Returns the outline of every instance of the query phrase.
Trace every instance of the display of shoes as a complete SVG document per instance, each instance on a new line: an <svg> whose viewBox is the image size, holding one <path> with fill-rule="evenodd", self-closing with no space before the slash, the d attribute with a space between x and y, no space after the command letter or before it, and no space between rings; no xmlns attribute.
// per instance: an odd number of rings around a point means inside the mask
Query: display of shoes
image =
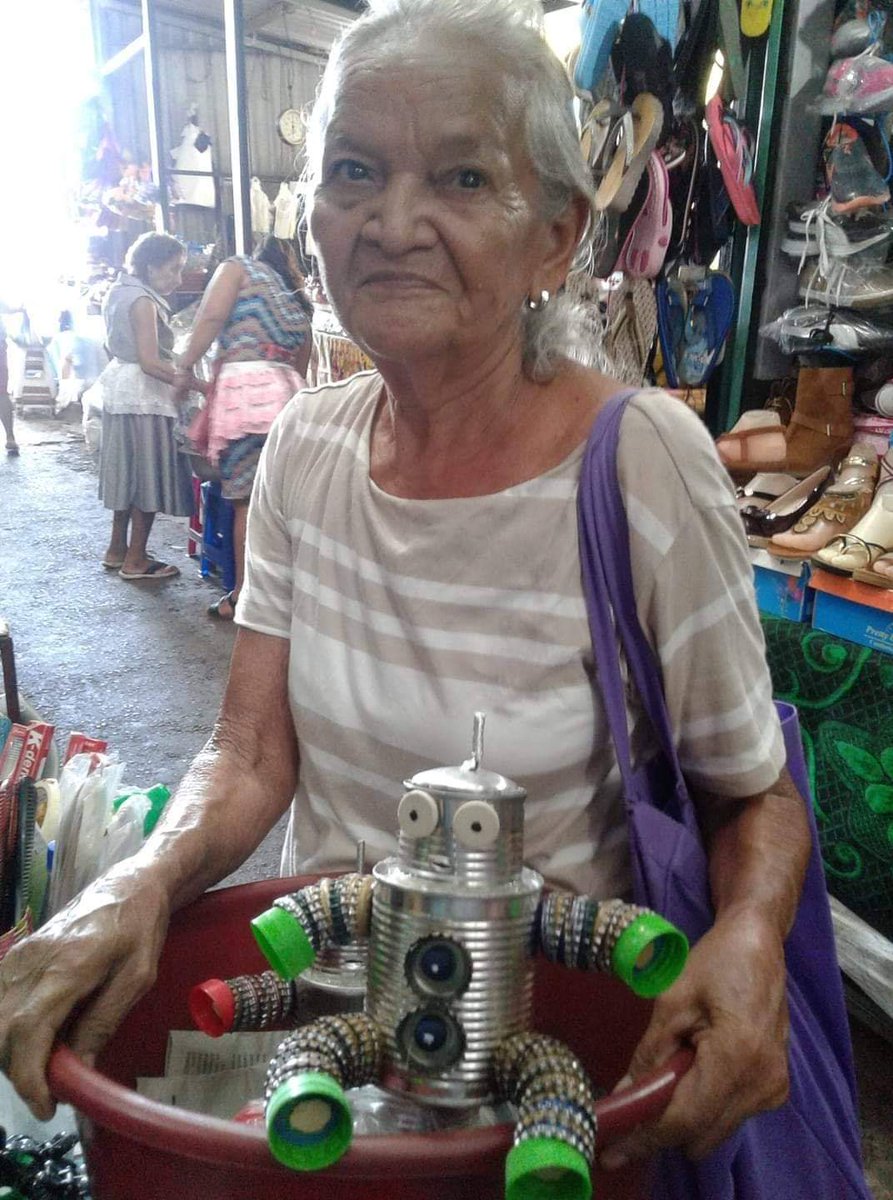
<svg viewBox="0 0 893 1200"><path fill-rule="evenodd" d="M831 539L849 532L867 511L873 499L879 468L877 450L867 443L854 443L834 479L819 498L788 531L777 534L769 542L766 548L770 554L784 559L805 560L826 546Z"/></svg>
<svg viewBox="0 0 893 1200"><path fill-rule="evenodd" d="M867 114L888 111L893 105L893 64L870 52L860 56L840 59L832 62L827 74L819 109L827 115Z"/></svg>
<svg viewBox="0 0 893 1200"><path fill-rule="evenodd" d="M762 548L767 546L770 540L791 528L818 499L827 485L832 475L831 466L823 466L801 481L779 497L762 507L748 506L741 508L740 512L749 544L754 547Z"/></svg>
<svg viewBox="0 0 893 1200"><path fill-rule="evenodd" d="M824 149L826 175L831 195L831 208L836 213L850 213L859 209L881 206L890 200L890 192L885 180L877 170L856 127L849 122L836 121L825 138ZM891 86L893 86L893 66L885 64L890 67Z"/></svg>
<svg viewBox="0 0 893 1200"><path fill-rule="evenodd" d="M852 576L854 571L871 571L876 560L893 549L893 448L889 448L879 465L878 481L871 504L867 511L848 532L833 538L809 559L813 566L842 576Z"/></svg>

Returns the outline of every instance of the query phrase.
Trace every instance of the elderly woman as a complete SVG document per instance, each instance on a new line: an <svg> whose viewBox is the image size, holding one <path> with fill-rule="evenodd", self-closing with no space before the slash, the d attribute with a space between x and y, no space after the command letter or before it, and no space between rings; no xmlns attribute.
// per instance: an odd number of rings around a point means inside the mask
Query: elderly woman
<svg viewBox="0 0 893 1200"><path fill-rule="evenodd" d="M112 359L94 385L101 396L102 430L99 471L99 497L105 507L113 511L111 536L102 564L126 580L163 580L179 575L179 568L150 556L147 546L156 513L191 516L193 505L190 471L184 456L178 453L173 434L177 410L174 394L173 335L166 298L179 285L186 256L185 246L176 239L165 234L145 233L129 248L124 270L105 298L103 313L107 332L107 350Z"/></svg>
<svg viewBox="0 0 893 1200"><path fill-rule="evenodd" d="M209 614L221 620L232 620L244 577L244 557L247 510L261 451L274 418L295 392L304 386L311 349L309 301L303 296L303 280L294 248L287 240L267 237L254 258L235 256L219 265L204 294L193 325L178 358L175 394L184 400L192 384L194 366L215 342L214 382L209 391L201 423L205 426L208 458L220 470L222 495L234 504L233 538L236 573L235 588L209 606Z"/></svg>
<svg viewBox="0 0 893 1200"><path fill-rule="evenodd" d="M216 730L144 851L106 876L8 958L0 974L0 1061L36 1113L52 1111L43 1069L53 1036L79 1003L68 1037L79 1052L92 1054L150 981L170 913L237 867L290 805L285 872L351 868L357 838L375 859L394 850L392 785L426 763L464 758L469 712L489 710L489 760L528 788L526 855L550 882L601 895L630 893L631 869L617 766L597 688L581 581L575 503L583 446L598 411L618 388L614 380L583 364L584 347L569 300L557 299L589 219L591 188L577 144L570 86L533 25L536 6L501 0L378 0L333 53L316 107L311 156L316 182L311 223L328 297L343 325L377 369L296 397L274 424L262 457L249 516L247 567L231 671ZM685 1165L712 1152L746 1118L784 1103L787 1089L784 941L796 910L810 843L804 807L788 780L734 495L707 433L689 411L660 393L635 395L623 416L617 466L629 518L638 615L660 658L679 753L698 803L709 854L716 923L694 948L682 978L659 1001L629 1069L634 1078L689 1043L696 1057L662 1118L603 1155L607 1167L675 1146L676 1165L658 1173L658 1194L709 1199L765 1194L736 1188L748 1173ZM768 1138L776 1184L797 1174L784 1139ZM835 1196L864 1195L841 1177ZM637 726L639 754L650 753L651 738Z"/></svg>

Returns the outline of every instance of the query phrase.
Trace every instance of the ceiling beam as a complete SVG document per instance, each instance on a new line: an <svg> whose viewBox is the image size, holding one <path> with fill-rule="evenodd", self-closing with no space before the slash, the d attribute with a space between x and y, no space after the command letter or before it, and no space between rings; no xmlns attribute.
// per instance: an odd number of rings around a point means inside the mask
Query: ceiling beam
<svg viewBox="0 0 893 1200"><path fill-rule="evenodd" d="M144 35L141 34L103 63L99 69L101 76L108 76L123 66L144 49L145 42Z"/></svg>

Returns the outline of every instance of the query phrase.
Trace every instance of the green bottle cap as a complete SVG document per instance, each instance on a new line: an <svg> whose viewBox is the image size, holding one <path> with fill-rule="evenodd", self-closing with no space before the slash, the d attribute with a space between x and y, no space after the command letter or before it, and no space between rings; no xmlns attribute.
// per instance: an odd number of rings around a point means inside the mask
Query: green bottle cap
<svg viewBox="0 0 893 1200"><path fill-rule="evenodd" d="M531 1138L514 1145L506 1159L506 1200L590 1200L592 1193L589 1169L586 1159L579 1151L562 1141L546 1138Z"/></svg>
<svg viewBox="0 0 893 1200"><path fill-rule="evenodd" d="M299 921L284 909L273 906L251 921L251 927L256 941L268 962L282 979L297 979L315 960L315 950Z"/></svg>
<svg viewBox="0 0 893 1200"><path fill-rule="evenodd" d="M353 1129L352 1115L344 1091L334 1078L323 1073L305 1072L284 1081L272 1095L266 1106L266 1126L271 1153L279 1161L294 1170L315 1171L327 1167L341 1158L351 1144Z"/></svg>
<svg viewBox="0 0 893 1200"><path fill-rule="evenodd" d="M635 994L645 998L655 997L667 989L681 973L688 955L688 940L681 931L656 913L649 912L640 915L623 931L612 953L612 968L615 975L627 984Z"/></svg>

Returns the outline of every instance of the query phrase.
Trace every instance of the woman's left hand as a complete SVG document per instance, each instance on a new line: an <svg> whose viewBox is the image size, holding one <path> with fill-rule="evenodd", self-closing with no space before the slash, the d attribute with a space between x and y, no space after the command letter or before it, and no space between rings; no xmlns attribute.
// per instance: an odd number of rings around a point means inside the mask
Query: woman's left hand
<svg viewBox="0 0 893 1200"><path fill-rule="evenodd" d="M788 1096L786 971L782 944L777 929L755 917L751 909L737 914L725 913L693 949L682 976L656 1003L649 1026L635 1051L624 1086L662 1064L684 1045L695 1049L694 1063L677 1085L672 1100L658 1122L636 1130L604 1151L599 1162L607 1169L617 1169L629 1161L647 1158L662 1148L678 1146L693 1160L709 1154L749 1116L782 1105Z"/></svg>

